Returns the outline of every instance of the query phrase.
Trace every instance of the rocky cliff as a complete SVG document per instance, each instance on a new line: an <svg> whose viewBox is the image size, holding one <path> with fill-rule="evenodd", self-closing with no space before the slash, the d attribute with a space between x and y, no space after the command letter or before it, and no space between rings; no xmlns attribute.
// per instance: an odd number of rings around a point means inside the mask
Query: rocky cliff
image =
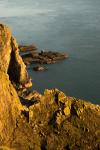
<svg viewBox="0 0 100 150"><path fill-rule="evenodd" d="M31 92L32 93L27 92L23 93L21 98L19 98L17 92L18 88L25 88L30 86L31 82L28 75L25 64L24 64L19 52L18 46L15 38L12 37L9 28L4 25L0 24L0 147L1 150L7 150L8 148L4 146L10 147L11 149L20 150L96 150L100 149L100 106L92 104L88 102L71 97L67 96L62 92L57 89L45 90L43 95L42 95L35 91Z"/></svg>
<svg viewBox="0 0 100 150"><path fill-rule="evenodd" d="M15 83L16 86L17 84L17 87L24 86L24 87L26 86L30 87L32 85L31 80L30 80L27 72L26 67L20 55L19 54L19 50L18 45L15 38L11 36L11 32L9 28L4 25L0 24L0 70L2 70L4 72L9 74L9 77L11 81Z"/></svg>
<svg viewBox="0 0 100 150"><path fill-rule="evenodd" d="M4 144L8 142L12 139L13 133L16 127L17 119L17 118L20 114L20 113L22 106L21 106L19 98L16 91L15 90L9 79L8 75L5 73L1 71L0 72L0 144Z"/></svg>
<svg viewBox="0 0 100 150"><path fill-rule="evenodd" d="M10 143L12 139L14 130L15 130L17 122L17 119L21 112L22 106L21 104L17 93L13 86L14 85L17 88L21 87L19 86L26 88L24 87L28 84L29 86L31 85L31 82L29 79L25 64L24 64L22 59L19 54L19 50L15 39L11 36L11 32L9 28L2 24L0 24L0 144ZM12 84L13 82L13 85Z"/></svg>

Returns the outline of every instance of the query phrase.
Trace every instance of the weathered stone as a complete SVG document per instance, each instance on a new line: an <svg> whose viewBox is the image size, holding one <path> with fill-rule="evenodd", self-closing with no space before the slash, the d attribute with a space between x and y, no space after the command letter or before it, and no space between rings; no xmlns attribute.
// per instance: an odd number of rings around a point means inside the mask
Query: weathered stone
<svg viewBox="0 0 100 150"><path fill-rule="evenodd" d="M11 56L11 50L12 52L11 45L11 34L10 29L6 26L2 24L0 24L0 70L1 70L7 73L8 69Z"/></svg>
<svg viewBox="0 0 100 150"><path fill-rule="evenodd" d="M28 75L25 64L24 63L20 55L19 54L18 43L17 45L16 39L12 37L11 40L11 44L12 48L11 57L10 63L8 71L8 73L10 77L10 79L16 83L18 83L25 87L26 83L31 82L28 76ZM29 86L30 88L30 83Z"/></svg>
<svg viewBox="0 0 100 150"><path fill-rule="evenodd" d="M8 143L6 142L9 141L10 137L11 139L13 134L15 127L16 129L16 122L22 108L22 106L21 106L19 98L13 86L9 80L9 79L8 75L3 72L0 71L0 145L4 143Z"/></svg>
<svg viewBox="0 0 100 150"><path fill-rule="evenodd" d="M100 126L99 128L100 122L100 106L96 105L80 100L76 99L72 97L65 96L64 93L56 89L51 89L53 90L45 90L44 94L41 98L40 102L29 107L29 121L30 125L32 125L33 129L36 125L38 129L34 129L37 134L40 130L41 134L43 131L43 135L40 137L46 140L46 144L44 145L48 148L46 149L51 149L51 147L55 146L55 149L64 149L64 148L69 146L70 149L78 149L80 146L80 149L97 149L100 147L99 144L99 134Z"/></svg>
<svg viewBox="0 0 100 150"><path fill-rule="evenodd" d="M65 116L70 115L70 108L68 106L64 108L64 114L67 115Z"/></svg>
<svg viewBox="0 0 100 150"><path fill-rule="evenodd" d="M0 146L0 150L14 150L16 149L9 148L5 146Z"/></svg>
<svg viewBox="0 0 100 150"><path fill-rule="evenodd" d="M42 96L39 92L35 91L31 92L27 93L29 94L25 94L23 98L29 100L35 99L40 100Z"/></svg>

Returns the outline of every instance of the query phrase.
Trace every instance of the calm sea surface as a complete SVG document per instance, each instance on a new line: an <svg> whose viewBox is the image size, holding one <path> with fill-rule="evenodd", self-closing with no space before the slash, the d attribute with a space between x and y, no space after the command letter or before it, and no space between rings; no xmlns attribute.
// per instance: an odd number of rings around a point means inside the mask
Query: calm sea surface
<svg viewBox="0 0 100 150"><path fill-rule="evenodd" d="M34 72L29 68L29 72L33 78L33 89L36 89L41 92L46 88L52 88L56 87L63 91L68 95L77 97L82 99L86 99L94 103L100 104L100 0L41 0L0 0L0 22L4 22L12 28L13 35L16 36L18 42L22 44L28 44L35 43L39 49L45 49L63 52L69 53L70 57L69 59L54 65L48 65L48 71L42 73L38 73Z"/></svg>

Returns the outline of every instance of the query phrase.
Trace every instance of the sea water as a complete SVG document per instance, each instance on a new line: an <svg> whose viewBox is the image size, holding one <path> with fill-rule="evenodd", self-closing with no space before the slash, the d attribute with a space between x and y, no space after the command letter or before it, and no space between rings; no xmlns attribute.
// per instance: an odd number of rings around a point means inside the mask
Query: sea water
<svg viewBox="0 0 100 150"><path fill-rule="evenodd" d="M41 0L0 0L0 21L8 25L12 28L13 35L17 38L18 43L23 44L30 44L35 43L41 51L43 49L55 51L64 52L69 54L69 59L52 65L47 65L48 71L44 72L34 72L30 66L29 68L29 72L33 79L33 89L43 92L45 88L57 88L63 91L68 95L78 97L76 98L86 99L91 102L99 104L100 102L100 0Z"/></svg>

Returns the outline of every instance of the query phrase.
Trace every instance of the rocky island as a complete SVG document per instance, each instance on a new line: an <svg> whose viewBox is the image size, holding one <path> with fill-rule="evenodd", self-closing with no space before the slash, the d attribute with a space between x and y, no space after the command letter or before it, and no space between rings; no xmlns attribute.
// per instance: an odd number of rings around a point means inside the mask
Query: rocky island
<svg viewBox="0 0 100 150"><path fill-rule="evenodd" d="M89 102L74 98L67 95L57 89L45 89L43 94L41 94L36 91L29 91L28 89L32 86L32 82L29 76L25 65L20 55L20 50L15 38L11 34L11 30L6 26L0 23L0 150L10 150L8 149L17 150L100 150L100 106L93 104ZM42 51L42 54L38 53L35 60L39 62L39 58L44 61L42 63L47 62L44 60L48 53ZM50 53L50 61L52 60L52 56ZM34 61L34 58L31 59Z"/></svg>

